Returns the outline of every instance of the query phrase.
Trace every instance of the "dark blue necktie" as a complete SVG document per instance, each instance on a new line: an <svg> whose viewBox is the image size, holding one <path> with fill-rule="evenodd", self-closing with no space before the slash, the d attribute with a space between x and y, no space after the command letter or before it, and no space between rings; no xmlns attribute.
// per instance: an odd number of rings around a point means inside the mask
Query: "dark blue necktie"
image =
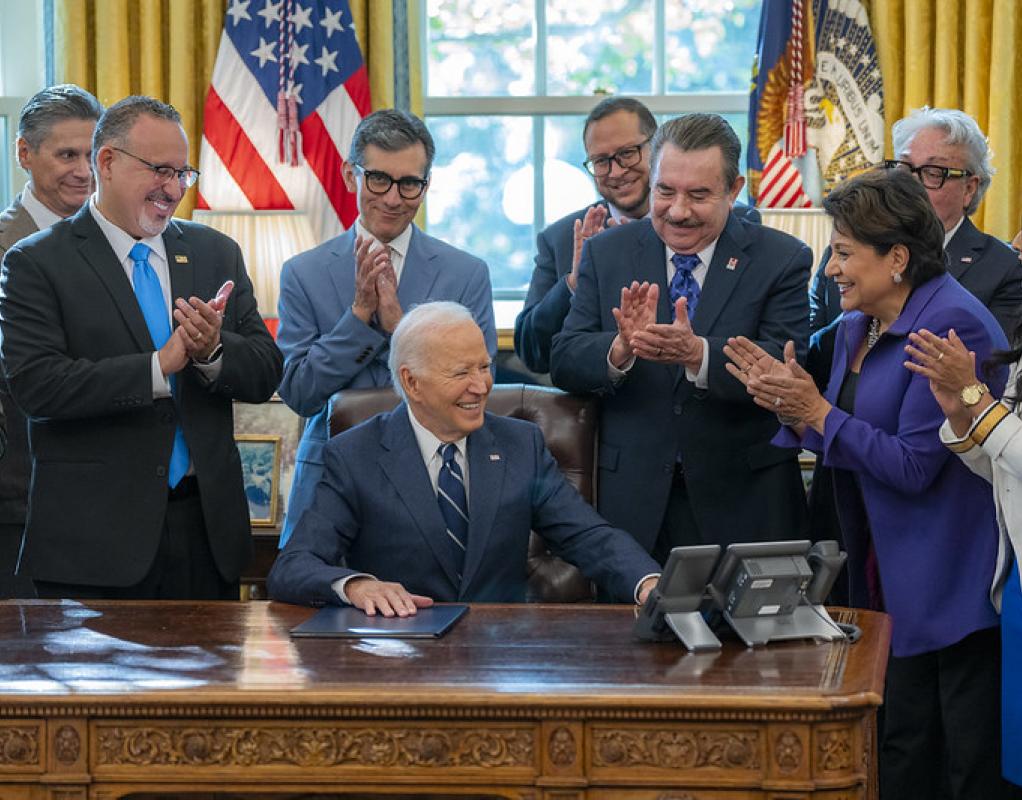
<svg viewBox="0 0 1022 800"><path fill-rule="evenodd" d="M459 579L463 570L468 534L468 507L462 472L455 459L457 448L452 442L438 448L443 461L438 478L438 501L441 513L446 524L446 532L455 558Z"/></svg>
<svg viewBox="0 0 1022 800"><path fill-rule="evenodd" d="M134 291L148 328L154 345L157 350L164 346L171 336L171 327L169 317L160 282L148 260L150 248L139 241L132 248L129 255L133 262L133 279ZM168 473L168 483L171 488L175 487L187 472L190 461L190 457L181 426L177 425ZM175 376L170 376L172 391L176 388Z"/></svg>
<svg viewBox="0 0 1022 800"><path fill-rule="evenodd" d="M687 298L687 312L690 320L694 314L700 297L700 287L692 272L701 264L698 255L688 255L676 253L670 258L676 269L670 283L669 292L671 303L671 319L675 319L675 306L678 299L682 297Z"/></svg>

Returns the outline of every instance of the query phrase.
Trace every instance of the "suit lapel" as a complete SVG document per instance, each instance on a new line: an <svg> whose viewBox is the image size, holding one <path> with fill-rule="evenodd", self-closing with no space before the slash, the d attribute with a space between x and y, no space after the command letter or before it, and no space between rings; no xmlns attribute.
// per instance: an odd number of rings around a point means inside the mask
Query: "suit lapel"
<svg viewBox="0 0 1022 800"><path fill-rule="evenodd" d="M447 542L444 522L425 466L419 454L419 447L409 420L407 406L402 405L389 415L381 442L382 449L381 468L395 489L405 507L407 514L432 551L452 585L457 587L459 583L452 553Z"/></svg>
<svg viewBox="0 0 1022 800"><path fill-rule="evenodd" d="M21 194L19 193L14 199L10 208L0 215L0 245L4 250L9 249L17 242L37 231L37 226L29 213L21 203Z"/></svg>
<svg viewBox="0 0 1022 800"><path fill-rule="evenodd" d="M354 297L355 263L354 251L355 231L355 226L354 224L336 240L336 246L331 250L332 254L338 261L326 264L326 271L338 297L338 302L335 307L345 309L352 303Z"/></svg>
<svg viewBox="0 0 1022 800"><path fill-rule="evenodd" d="M440 265L427 240L421 232L413 225L408 247L398 288L398 300L402 308L408 310L412 304L426 301L437 278Z"/></svg>
<svg viewBox="0 0 1022 800"><path fill-rule="evenodd" d="M751 260L744 250L748 243L746 233L733 214L729 218L724 230L719 238L701 290L698 306L692 320L694 333L703 336L708 335L731 295L741 279Z"/></svg>
<svg viewBox="0 0 1022 800"><path fill-rule="evenodd" d="M154 347L148 328L136 297L124 269L117 259L105 236L94 219L87 203L72 219L72 229L79 241L79 250L87 264L94 271L113 299L116 306L140 351L152 351Z"/></svg>
<svg viewBox="0 0 1022 800"><path fill-rule="evenodd" d="M179 226L172 220L163 234L163 238L171 284L171 304L178 298L187 299L195 294L195 266L193 262L193 255ZM207 301L211 298L201 298Z"/></svg>
<svg viewBox="0 0 1022 800"><path fill-rule="evenodd" d="M469 436L467 442L470 493L469 502L469 533L465 565L461 587L463 592L469 587L483 560L500 501L506 468L506 458L488 427L484 427Z"/></svg>
<svg viewBox="0 0 1022 800"><path fill-rule="evenodd" d="M983 236L967 216L965 216L959 229L948 243L945 249L949 271L951 275L960 281L965 273L978 261L984 245Z"/></svg>
<svg viewBox="0 0 1022 800"><path fill-rule="evenodd" d="M640 250L633 274L624 274L620 280L621 286L628 286L633 280L659 286L659 296L657 308L657 322L662 323L671 323L671 308L667 275L666 249L663 242L656 233L648 219L627 224L643 225L644 229L639 237ZM617 299L613 305L618 305Z"/></svg>

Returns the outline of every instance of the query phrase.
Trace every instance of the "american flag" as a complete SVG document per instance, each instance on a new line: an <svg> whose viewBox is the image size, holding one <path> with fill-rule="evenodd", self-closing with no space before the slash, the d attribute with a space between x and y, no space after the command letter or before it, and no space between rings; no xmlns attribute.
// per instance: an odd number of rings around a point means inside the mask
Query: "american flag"
<svg viewBox="0 0 1022 800"><path fill-rule="evenodd" d="M341 171L354 129L370 109L368 81L347 0L230 0L210 87L206 98L200 160L198 208L218 210L302 210L308 214L315 234L320 242L346 229L358 215L354 197L344 187Z"/></svg>

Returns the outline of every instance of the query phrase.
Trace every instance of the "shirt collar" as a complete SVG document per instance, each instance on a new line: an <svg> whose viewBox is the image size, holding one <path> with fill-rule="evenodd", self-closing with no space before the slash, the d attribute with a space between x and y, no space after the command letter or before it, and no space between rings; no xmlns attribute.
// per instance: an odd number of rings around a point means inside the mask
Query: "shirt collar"
<svg viewBox="0 0 1022 800"><path fill-rule="evenodd" d="M628 221L650 217L652 205L651 202L646 214L639 218L632 217L626 214L613 204L607 201L608 208L611 218L618 222L624 219Z"/></svg>
<svg viewBox="0 0 1022 800"><path fill-rule="evenodd" d="M712 260L719 238L717 238L705 248L696 254L699 258L702 266L708 268ZM672 256L676 253L670 247L665 245L668 260L670 263Z"/></svg>
<svg viewBox="0 0 1022 800"><path fill-rule="evenodd" d="M43 230L51 226L63 218L48 208L32 193L31 181L23 187L21 194L21 203L32 219L38 229Z"/></svg>
<svg viewBox="0 0 1022 800"><path fill-rule="evenodd" d="M958 231L964 222L966 216L963 216L954 227L950 230L946 232L944 239L944 248L946 248L949 243L954 236Z"/></svg>
<svg viewBox="0 0 1022 800"><path fill-rule="evenodd" d="M403 259L406 257L407 252L412 234L413 225L410 224L394 239L387 245ZM366 229L361 223L360 217L356 222L356 236L361 236L372 240L378 242L375 236Z"/></svg>
<svg viewBox="0 0 1022 800"><path fill-rule="evenodd" d="M96 203L97 198L95 194L90 199L88 205L90 211L113 250L118 260L122 264L129 259L130 250L139 241L151 248L152 254L166 262L166 252L162 235L149 237L138 240L110 221L100 212Z"/></svg>
<svg viewBox="0 0 1022 800"><path fill-rule="evenodd" d="M406 403L409 419L424 462L428 465L439 449L445 443L420 423L413 412L410 406ZM466 450L467 438L464 437L453 443L467 465Z"/></svg>

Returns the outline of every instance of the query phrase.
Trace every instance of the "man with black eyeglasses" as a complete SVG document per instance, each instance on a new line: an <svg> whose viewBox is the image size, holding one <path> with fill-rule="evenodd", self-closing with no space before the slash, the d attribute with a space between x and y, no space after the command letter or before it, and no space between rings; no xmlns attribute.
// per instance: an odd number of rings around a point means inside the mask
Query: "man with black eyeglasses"
<svg viewBox="0 0 1022 800"><path fill-rule="evenodd" d="M134 96L110 106L98 120L92 139L92 163L98 189L79 212L16 244L6 254L0 279L0 353L12 396L28 418L32 468L27 516L19 572L31 577L42 598L239 600L239 576L251 556L251 527L233 426L233 400L257 404L270 398L279 382L283 360L260 316L238 243L209 227L173 218L174 211L199 174L188 162L188 142L176 109L154 98Z"/></svg>
<svg viewBox="0 0 1022 800"><path fill-rule="evenodd" d="M343 171L345 186L356 196L359 218L345 233L283 264L279 305L278 343L285 356L284 377L278 391L288 406L308 419L296 457L296 468L280 542L282 548L310 503L323 471L322 450L328 438L330 398L342 389L390 386L391 376L387 365L390 337L405 312L418 303L441 300L455 301L467 307L482 330L491 359L495 357L497 345L489 270L483 261L423 233L413 222L428 190L435 147L431 134L420 119L404 111L385 109L370 114L357 125Z"/></svg>
<svg viewBox="0 0 1022 800"><path fill-rule="evenodd" d="M529 369L537 373L549 373L552 338L561 330L575 289L583 244L592 236L610 227L646 217L649 212L650 176L649 143L657 128L656 118L641 101L627 97L608 97L595 104L583 125L583 142L587 157L582 166L589 172L601 197L597 203L572 213L551 224L538 235L534 270L523 309L516 321L514 335L515 353ZM755 222L761 221L758 211L737 202L732 209L736 215Z"/></svg>

